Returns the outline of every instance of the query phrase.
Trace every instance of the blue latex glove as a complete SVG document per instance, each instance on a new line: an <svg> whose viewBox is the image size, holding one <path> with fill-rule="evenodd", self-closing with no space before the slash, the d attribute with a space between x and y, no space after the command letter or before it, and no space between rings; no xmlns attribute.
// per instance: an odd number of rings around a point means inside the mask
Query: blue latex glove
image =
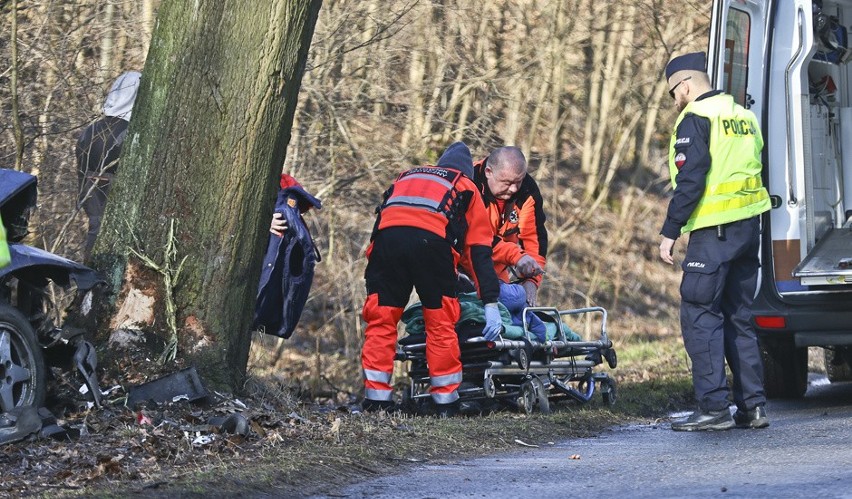
<svg viewBox="0 0 852 499"><path fill-rule="evenodd" d="M483 330L482 334L485 339L489 341L493 341L497 339L499 335L503 330L503 325L497 303L485 304L484 311L486 324Z"/></svg>

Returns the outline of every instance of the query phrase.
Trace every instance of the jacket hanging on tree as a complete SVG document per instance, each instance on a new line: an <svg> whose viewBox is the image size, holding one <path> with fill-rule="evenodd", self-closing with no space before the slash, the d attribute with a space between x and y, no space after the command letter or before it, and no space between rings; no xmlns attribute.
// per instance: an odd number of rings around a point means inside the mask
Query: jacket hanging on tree
<svg viewBox="0 0 852 499"><path fill-rule="evenodd" d="M253 329L263 328L265 333L289 339L295 329L307 299L312 283L315 264L320 260L320 256L301 214L313 207L321 209L321 201L303 189L301 185L288 175L282 175L281 185L274 212L283 214L288 227L281 238L271 233L258 289Z"/></svg>

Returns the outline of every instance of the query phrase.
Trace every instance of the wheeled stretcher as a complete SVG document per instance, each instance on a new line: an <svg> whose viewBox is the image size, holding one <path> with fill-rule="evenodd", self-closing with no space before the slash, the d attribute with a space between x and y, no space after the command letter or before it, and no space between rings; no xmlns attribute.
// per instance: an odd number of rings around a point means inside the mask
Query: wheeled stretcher
<svg viewBox="0 0 852 499"><path fill-rule="evenodd" d="M608 374L595 368L606 362L611 369L617 366L617 355L607 334L607 313L604 308L596 307L562 310L546 307L531 307L524 310L523 327L525 334L517 339L498 339L492 342L477 336L460 340L463 381L459 389L460 401L463 407L484 410L493 405L506 405L517 408L528 414L536 410L549 414L551 400L568 399L583 403L590 401L599 390L605 404L612 407L616 400L616 383ZM397 360L410 362L408 370L409 381L402 391L402 409L412 413L428 413L430 397L428 390L430 385L424 335L410 335L400 339ZM587 319L599 327L599 336L587 340L566 334L564 324L578 323ZM542 341L530 332L527 310L543 321L556 325L556 335Z"/></svg>

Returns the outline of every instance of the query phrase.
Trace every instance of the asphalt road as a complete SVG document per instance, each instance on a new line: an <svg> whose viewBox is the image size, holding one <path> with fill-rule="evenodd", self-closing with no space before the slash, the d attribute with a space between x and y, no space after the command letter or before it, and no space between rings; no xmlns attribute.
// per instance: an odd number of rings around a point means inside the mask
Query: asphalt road
<svg viewBox="0 0 852 499"><path fill-rule="evenodd" d="M671 498L696 497L848 497L852 498L852 383L829 384L825 378L812 375L811 384L804 398L796 401L771 401L768 406L771 425L768 429L688 433L674 432L664 423L615 428L595 438L576 439L536 448L519 447L515 452L441 465L419 465L400 475L382 477L350 486L321 497L374 498L425 498L474 497L497 498L635 497Z"/></svg>

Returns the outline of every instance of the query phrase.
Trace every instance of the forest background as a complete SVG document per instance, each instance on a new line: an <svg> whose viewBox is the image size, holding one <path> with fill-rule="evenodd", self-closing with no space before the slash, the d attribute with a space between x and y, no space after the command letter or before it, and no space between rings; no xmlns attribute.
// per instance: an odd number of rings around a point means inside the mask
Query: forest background
<svg viewBox="0 0 852 499"><path fill-rule="evenodd" d="M455 0L326 0L322 6L303 81L290 145L281 166L324 202L323 210L311 212L307 219L324 258L318 266L311 299L293 339L286 341L255 335L252 369L297 375L315 395L333 386L357 391L362 324L364 254L379 197L398 172L409 166L433 162L448 143L463 139L478 158L502 144L521 146L544 196L550 239L547 275L539 297L540 303L565 308L599 304L609 310L611 335L617 347L639 344L640 363L622 363L617 376L642 380L662 362L685 369L685 356L661 356L656 345L677 339L677 290L680 270L658 262L656 247L669 189L665 150L675 114L661 71L671 55L705 48L711 1L653 0L625 2L518 0L491 1ZM125 70L142 70L156 17L158 0L122 1L0 0L0 32L11 33L12 5L17 2L17 47L5 36L0 39L0 164L38 175L40 196L29 243L80 260L86 219L76 208L78 189L73 147L79 133L99 116L104 97L112 81Z"/></svg>

